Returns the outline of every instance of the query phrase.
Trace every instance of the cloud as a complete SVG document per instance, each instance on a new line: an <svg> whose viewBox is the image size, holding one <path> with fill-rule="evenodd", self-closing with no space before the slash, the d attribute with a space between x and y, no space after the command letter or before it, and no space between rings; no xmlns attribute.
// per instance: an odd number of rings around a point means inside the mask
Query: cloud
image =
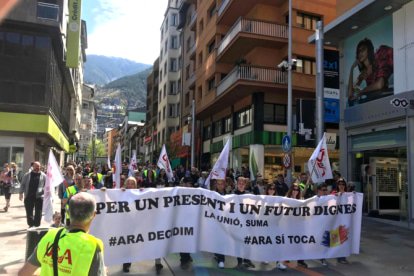
<svg viewBox="0 0 414 276"><path fill-rule="evenodd" d="M160 43L160 28L163 21L163 17L167 6L167 1L163 0L100 0L93 8L83 15L93 18L85 18L85 20L90 22L92 28L88 28L88 46L87 53L127 58L141 63L152 64L159 55Z"/></svg>

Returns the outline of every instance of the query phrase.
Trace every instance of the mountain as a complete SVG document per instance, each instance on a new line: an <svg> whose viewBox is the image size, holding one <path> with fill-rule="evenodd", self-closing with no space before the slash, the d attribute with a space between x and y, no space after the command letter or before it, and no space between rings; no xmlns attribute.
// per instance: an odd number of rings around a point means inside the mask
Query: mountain
<svg viewBox="0 0 414 276"><path fill-rule="evenodd" d="M87 55L87 60L84 64L84 79L85 83L91 84L95 84L99 86L103 86L108 83L122 77L130 75L135 74L151 67L151 65L136 62L122 58L102 56L100 55Z"/></svg>
<svg viewBox="0 0 414 276"><path fill-rule="evenodd" d="M109 83L102 87L97 87L96 92L95 98L97 102L103 106L113 106L118 105L123 107L127 109L139 107L142 107L146 105L146 94L147 84L146 80L152 69L153 68L149 68L145 70L135 74L123 77Z"/></svg>

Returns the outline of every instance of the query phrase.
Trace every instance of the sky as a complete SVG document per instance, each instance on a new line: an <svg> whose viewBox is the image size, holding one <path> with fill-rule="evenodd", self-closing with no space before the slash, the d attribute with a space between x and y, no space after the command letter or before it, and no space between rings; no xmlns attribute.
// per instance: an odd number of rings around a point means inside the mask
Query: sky
<svg viewBox="0 0 414 276"><path fill-rule="evenodd" d="M87 54L94 54L126 58L138 62L152 65L159 55L160 43L160 29L167 6L168 0L82 0L82 19L86 21L88 36L88 43Z"/></svg>

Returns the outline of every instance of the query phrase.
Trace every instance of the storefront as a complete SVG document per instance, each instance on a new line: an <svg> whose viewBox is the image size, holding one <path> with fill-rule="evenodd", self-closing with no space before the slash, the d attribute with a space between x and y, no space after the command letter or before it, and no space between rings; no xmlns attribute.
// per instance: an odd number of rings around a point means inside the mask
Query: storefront
<svg viewBox="0 0 414 276"><path fill-rule="evenodd" d="M414 198L413 184L414 176L413 164L414 152L414 72L411 68L414 50L412 46L413 37L411 31L414 26L408 15L414 13L414 2L388 1L389 7L385 10L378 1L363 1L347 11L331 23L325 27L325 41L339 49L341 58L340 63L340 77L341 81L340 92L341 111L340 136L340 171L350 183L354 184L357 191L364 193L364 205L363 210L366 215L389 221L397 221L403 226L414 227L413 221L414 207L412 203ZM376 19L371 21L364 20L367 14Z"/></svg>

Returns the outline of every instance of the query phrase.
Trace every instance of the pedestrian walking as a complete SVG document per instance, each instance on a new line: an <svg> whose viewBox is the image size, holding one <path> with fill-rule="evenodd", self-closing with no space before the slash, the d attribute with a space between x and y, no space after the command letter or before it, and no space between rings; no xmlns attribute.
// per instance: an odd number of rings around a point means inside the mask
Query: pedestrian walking
<svg viewBox="0 0 414 276"><path fill-rule="evenodd" d="M22 181L20 189L19 199L22 201L24 199L25 210L26 210L27 223L29 227L36 227L40 226L42 213L43 199L44 192L44 188L46 181L46 174L40 171L41 166L40 162L37 161L33 163L33 169L24 175Z"/></svg>

